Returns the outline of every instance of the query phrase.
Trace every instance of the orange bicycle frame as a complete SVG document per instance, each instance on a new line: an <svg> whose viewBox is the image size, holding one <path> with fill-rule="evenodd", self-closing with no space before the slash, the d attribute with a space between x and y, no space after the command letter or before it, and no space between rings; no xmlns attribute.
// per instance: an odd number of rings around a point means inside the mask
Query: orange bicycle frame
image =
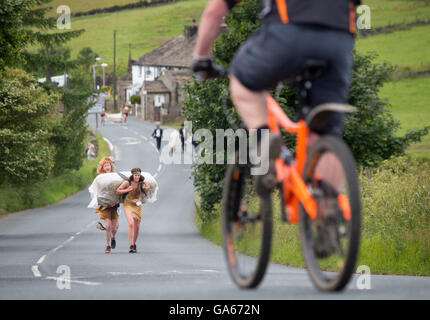
<svg viewBox="0 0 430 320"><path fill-rule="evenodd" d="M297 122L292 122L270 94L267 94L268 123L270 130L276 134L280 134L279 126L283 128L288 132L297 135L296 144L296 160L292 165L286 164L280 157L276 161L277 180L283 182L284 203L287 213L288 222L295 223L299 222L299 202L301 202L306 211L309 215L311 219L315 219L317 214L317 206L315 201L306 186L301 176L303 168L305 164L307 152L307 137L309 130L304 120Z"/></svg>

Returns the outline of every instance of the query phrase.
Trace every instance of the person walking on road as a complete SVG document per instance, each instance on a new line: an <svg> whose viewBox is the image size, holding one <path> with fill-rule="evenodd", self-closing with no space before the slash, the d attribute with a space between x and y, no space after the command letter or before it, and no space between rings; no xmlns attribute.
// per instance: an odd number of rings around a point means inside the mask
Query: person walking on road
<svg viewBox="0 0 430 320"><path fill-rule="evenodd" d="M123 109L123 111L124 123L127 123L127 120L129 112L129 107L126 105Z"/></svg>
<svg viewBox="0 0 430 320"><path fill-rule="evenodd" d="M163 129L161 128L159 123L156 124L156 129L153 131L152 136L152 137L156 139L157 143L157 148L160 153L161 146L161 142L163 134Z"/></svg>
<svg viewBox="0 0 430 320"><path fill-rule="evenodd" d="M169 151L169 155L172 156L175 151L176 153L176 146L178 145L179 141L179 136L180 136L179 132L175 129L174 128L170 135L169 140L169 146L170 150Z"/></svg>
<svg viewBox="0 0 430 320"><path fill-rule="evenodd" d="M179 131L181 141L181 145L182 153L184 153L185 147L185 142L187 137L186 137L187 135L185 127L184 129L184 125L183 122Z"/></svg>
<svg viewBox="0 0 430 320"><path fill-rule="evenodd" d="M117 211L119 204L112 207L99 205L96 210L100 219L104 220L105 226L99 221L97 225L97 228L105 231L106 241L106 246L105 253L111 253L111 249L115 249L116 245L116 241L115 236L117 232L119 226L118 221L119 216ZM97 170L97 173L100 174L113 172L115 169L113 161L111 157L103 157L99 163Z"/></svg>
<svg viewBox="0 0 430 320"><path fill-rule="evenodd" d="M101 123L103 127L105 124L106 115L106 111L105 108L102 108L102 110L100 114L101 118Z"/></svg>
<svg viewBox="0 0 430 320"><path fill-rule="evenodd" d="M141 174L141 168L133 168L131 171L132 175L126 180L118 187L116 192L125 196L124 203L124 210L125 214L128 224L128 235L130 244L130 248L129 253L137 253L136 241L139 233L142 216L142 193L145 194L145 190L149 190L150 186L144 182L144 178Z"/></svg>

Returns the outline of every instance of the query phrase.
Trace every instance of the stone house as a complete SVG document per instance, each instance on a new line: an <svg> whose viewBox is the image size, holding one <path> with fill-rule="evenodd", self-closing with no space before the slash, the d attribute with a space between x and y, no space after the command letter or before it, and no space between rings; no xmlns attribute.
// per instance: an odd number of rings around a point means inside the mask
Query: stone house
<svg viewBox="0 0 430 320"><path fill-rule="evenodd" d="M185 26L184 31L184 35L178 35L168 40L160 46L137 59L132 61L131 71L132 83L126 88L125 93L126 97L136 94L141 94L141 103L138 115L145 120L162 122L168 120L172 120L180 116L181 103L185 96L183 87L187 80L191 80L191 73L190 68L192 52L194 48L196 39L197 26Z"/></svg>

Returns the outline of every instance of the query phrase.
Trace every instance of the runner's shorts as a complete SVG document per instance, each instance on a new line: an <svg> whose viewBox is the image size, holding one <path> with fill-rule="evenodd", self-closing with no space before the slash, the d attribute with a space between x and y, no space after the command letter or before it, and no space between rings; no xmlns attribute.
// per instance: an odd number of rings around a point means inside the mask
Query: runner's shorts
<svg viewBox="0 0 430 320"><path fill-rule="evenodd" d="M343 103L347 102L352 64L352 51L354 44L354 37L347 32L318 26L275 23L261 24L261 26L240 48L233 59L230 71L244 86L253 91L260 91L273 88L280 82L295 72L309 59L320 59L328 62L328 70L319 78L313 82L310 100L312 107L327 102ZM335 113L324 128L317 133L342 136L344 114Z"/></svg>

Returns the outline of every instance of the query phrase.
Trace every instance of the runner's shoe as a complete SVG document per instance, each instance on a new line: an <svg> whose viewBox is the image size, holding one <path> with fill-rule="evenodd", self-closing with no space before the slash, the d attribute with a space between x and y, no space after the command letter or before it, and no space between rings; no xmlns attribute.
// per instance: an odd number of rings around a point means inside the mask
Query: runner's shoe
<svg viewBox="0 0 430 320"><path fill-rule="evenodd" d="M107 246L105 252L105 253L109 254L107 253L111 253L111 247L109 246Z"/></svg>
<svg viewBox="0 0 430 320"><path fill-rule="evenodd" d="M106 229L101 222L98 222L96 226L97 228L98 229L103 231L106 230Z"/></svg>
<svg viewBox="0 0 430 320"><path fill-rule="evenodd" d="M117 239L113 238L111 240L111 248L114 249L116 248L116 240Z"/></svg>
<svg viewBox="0 0 430 320"><path fill-rule="evenodd" d="M130 245L129 253L135 253L134 249L134 245Z"/></svg>

